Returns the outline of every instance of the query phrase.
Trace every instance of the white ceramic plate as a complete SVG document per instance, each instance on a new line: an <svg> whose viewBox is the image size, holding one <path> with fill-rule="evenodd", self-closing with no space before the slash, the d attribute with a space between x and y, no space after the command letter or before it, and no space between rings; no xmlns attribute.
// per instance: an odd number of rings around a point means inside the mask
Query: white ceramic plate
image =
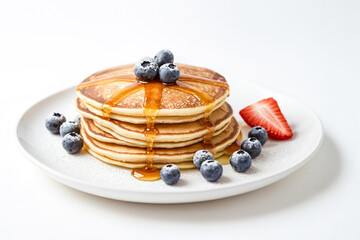
<svg viewBox="0 0 360 240"><path fill-rule="evenodd" d="M234 110L234 115L241 124L245 125L238 114L240 109L259 100L269 97L274 97L278 102L294 133L294 137L290 140L284 141L278 141L270 140L265 144L261 155L253 161L252 167L245 173L238 173L233 170L230 165L225 165L223 175L217 183L209 183L203 178L198 170L190 170L182 172L180 181L174 186L168 186L161 181L149 182L138 181L131 176L130 170L114 167L101 162L91 156L84 150L74 155L67 154L62 148L60 135L53 135L45 128L44 119L54 111L63 113L69 121L77 115L74 108L75 94L75 87L64 90L39 102L26 111L18 123L17 136L20 147L28 158L52 177L62 183L78 190L103 197L134 202L153 203L179 203L203 201L223 198L240 194L260 188L275 182L294 172L313 156L321 144L323 136L323 131L321 123L314 113L302 104L292 99L247 83L238 83L229 100ZM250 127L245 126L242 133L246 135Z"/></svg>

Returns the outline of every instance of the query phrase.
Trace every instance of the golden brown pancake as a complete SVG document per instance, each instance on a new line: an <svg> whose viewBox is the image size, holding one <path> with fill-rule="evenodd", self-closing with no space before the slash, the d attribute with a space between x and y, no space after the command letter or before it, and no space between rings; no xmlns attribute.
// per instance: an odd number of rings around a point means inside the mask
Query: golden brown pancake
<svg viewBox="0 0 360 240"><path fill-rule="evenodd" d="M102 84L98 86L91 86L77 91L78 97L86 103L99 110L101 110L104 103L105 103L119 91L132 84L129 79L136 79L133 70L134 65L128 65L126 66L116 67L99 72L92 75L83 81L79 86L95 82L101 82ZM207 94L213 101L212 108L215 109L223 104L229 93L229 89L223 86L226 81L224 77L217 73L208 69L182 64L176 64L180 70L181 74L177 83L186 86L194 91ZM206 112L207 108L199 95L193 93L186 90L184 92L184 87L179 88L175 86L164 86L161 100L156 117L167 116L191 116L202 115ZM120 101L117 105L112 107L111 113L121 115L136 117L145 117L143 109L144 103L144 89L140 88L140 90L131 94ZM111 82L115 79L125 79L126 81ZM196 81L193 78L201 79ZM198 82L202 79L206 81ZM110 81L105 84L104 81Z"/></svg>
<svg viewBox="0 0 360 240"><path fill-rule="evenodd" d="M196 139L202 139L208 132L205 126L199 120L193 122L177 124L156 124L157 134L156 138L154 142L184 142ZM81 100L77 98L76 107L78 111L83 117L91 119L97 124L101 126L109 129L118 135L122 136L121 140L129 139L128 143L132 139L136 139L145 142L144 130L147 125L129 123L111 119L107 119L98 116L89 111ZM232 115L232 110L229 104L225 103L210 115L210 119L214 125L215 131L217 131L225 126L230 122Z"/></svg>
<svg viewBox="0 0 360 240"><path fill-rule="evenodd" d="M203 114L196 114L198 115L180 116L157 116L155 119L155 123L164 123L168 124L181 123L192 122L204 118ZM111 113L106 116L112 119L117 120L124 122L127 122L135 124L146 124L146 118L142 116L131 116ZM87 109L96 115L100 116L104 116L104 113L100 110L84 102L83 102ZM217 105L219 106L215 106L214 110L215 110L222 106L223 105Z"/></svg>
<svg viewBox="0 0 360 240"><path fill-rule="evenodd" d="M132 164L142 164L145 166L146 156L146 149L125 146L111 143L101 142L89 136L82 125L81 129L81 133L87 148L98 155L112 160L111 164L122 166L126 163L128 168ZM155 149L155 155L154 153L153 163L156 164L175 163L176 164L186 162L191 162L194 154L198 150L203 149L202 143L197 143L190 146L170 149L159 148ZM225 148L235 141L239 133L240 129L238 124L233 117L228 127L221 133L212 139L213 147L212 151L216 153L215 156L219 157L222 155Z"/></svg>
<svg viewBox="0 0 360 240"><path fill-rule="evenodd" d="M131 169L142 168L146 166L146 164L144 163L136 163L122 162L114 160L104 156L100 155L88 148L87 147L87 151L93 156L99 160L100 160L108 164L113 165L119 167L129 168ZM195 168L195 167L192 161L189 161L185 162L180 162L176 164L180 169L190 169ZM154 167L160 169L165 165L167 164L163 163L156 163L158 164L153 164Z"/></svg>
<svg viewBox="0 0 360 240"><path fill-rule="evenodd" d="M97 123L92 120L83 117L81 120L81 124L84 128L84 131L91 137L99 141L103 142L114 143L120 145L130 146L134 147L145 148L147 147L146 142L140 140L134 139L130 139L119 135L110 129L97 124ZM182 147L194 144L194 143L201 142L204 138L194 139L189 141L169 142L155 142L153 148L175 148ZM226 125L214 133L214 136L218 135L228 127L228 123Z"/></svg>

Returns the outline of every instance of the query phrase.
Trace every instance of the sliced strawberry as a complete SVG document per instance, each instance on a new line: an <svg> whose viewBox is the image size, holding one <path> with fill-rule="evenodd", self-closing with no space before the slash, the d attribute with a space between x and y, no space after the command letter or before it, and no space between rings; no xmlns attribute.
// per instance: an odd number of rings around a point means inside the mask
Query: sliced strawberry
<svg viewBox="0 0 360 240"><path fill-rule="evenodd" d="M247 124L253 127L256 126L262 126L267 130L269 137L280 140L290 139L293 135L292 131L289 125L283 115L275 99L273 98L268 98L248 106L240 111L241 116Z"/></svg>

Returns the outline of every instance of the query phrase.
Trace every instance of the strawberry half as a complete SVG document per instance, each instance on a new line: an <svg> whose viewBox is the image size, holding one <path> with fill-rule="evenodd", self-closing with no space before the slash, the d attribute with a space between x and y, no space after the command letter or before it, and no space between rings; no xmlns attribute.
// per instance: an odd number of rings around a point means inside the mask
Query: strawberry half
<svg viewBox="0 0 360 240"><path fill-rule="evenodd" d="M290 127L282 113L278 105L276 100L273 98L268 98L248 106L240 111L241 116L247 124L253 127L256 126L263 126L267 131L270 138L281 140L290 139L293 135L292 131Z"/></svg>

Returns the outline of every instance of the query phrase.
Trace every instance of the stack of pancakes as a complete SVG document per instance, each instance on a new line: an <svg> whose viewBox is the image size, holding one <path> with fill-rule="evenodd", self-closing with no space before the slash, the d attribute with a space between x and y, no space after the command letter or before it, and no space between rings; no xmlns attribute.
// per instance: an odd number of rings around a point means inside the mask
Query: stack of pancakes
<svg viewBox="0 0 360 240"><path fill-rule="evenodd" d="M225 101L229 93L225 78L218 74L208 69L186 65L177 64L181 74L177 84L172 86L166 86L159 82L149 83L139 83L133 72L133 65L121 66L96 73L83 81L78 87L76 105L78 112L82 115L81 124L81 133L88 152L95 157L100 160L113 165L129 168L142 168L149 164L149 155L151 151L151 163L153 167L160 168L167 163L173 163L183 169L194 167L192 160L194 153L198 150L206 148L212 152L216 158L223 155L226 148L236 140L240 130L236 120L232 117L233 112L231 106ZM149 126L153 128L153 136L149 137ZM205 145L203 139L207 140Z"/></svg>

